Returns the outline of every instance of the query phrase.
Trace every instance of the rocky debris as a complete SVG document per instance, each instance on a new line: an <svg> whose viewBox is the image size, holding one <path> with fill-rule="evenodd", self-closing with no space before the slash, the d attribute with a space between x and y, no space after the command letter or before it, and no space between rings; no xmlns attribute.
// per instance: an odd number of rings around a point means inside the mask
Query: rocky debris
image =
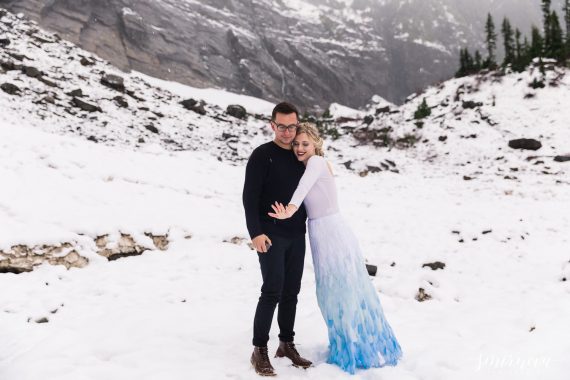
<svg viewBox="0 0 570 380"><path fill-rule="evenodd" d="M121 234L119 241L111 247L108 240L108 235L99 236L95 240L96 244L99 249L98 254L106 258L111 261L124 257L141 255L148 248L138 245L130 235L126 234Z"/></svg>
<svg viewBox="0 0 570 380"><path fill-rule="evenodd" d="M369 115L365 116L363 120L363 124L369 125L374 121L374 117L372 115Z"/></svg>
<svg viewBox="0 0 570 380"><path fill-rule="evenodd" d="M80 61L81 65L86 66L94 66L96 62L92 59L85 57L82 56Z"/></svg>
<svg viewBox="0 0 570 380"><path fill-rule="evenodd" d="M417 295L415 297L416 300L420 302L423 302L432 298L432 296L425 292L426 291L422 288L419 288Z"/></svg>
<svg viewBox="0 0 570 380"><path fill-rule="evenodd" d="M226 112L227 114L239 119L245 119L247 118L247 114L246 110L243 106L239 105L228 105Z"/></svg>
<svg viewBox="0 0 570 380"><path fill-rule="evenodd" d="M99 250L97 253L102 256L107 258L110 262L125 257L141 255L144 251L151 249L150 248L136 243L135 239L131 235L127 234L121 233L118 241L112 244L109 240L109 236L107 235L98 236L95 240L96 245ZM146 233L145 235L151 238L156 248L160 250L166 250L168 247L168 235L154 235L150 233Z"/></svg>
<svg viewBox="0 0 570 380"><path fill-rule="evenodd" d="M243 237L239 236L235 236L229 239L224 239L223 242L239 245L244 244L242 243L247 242L248 247L252 250L254 250L255 249L250 239Z"/></svg>
<svg viewBox="0 0 570 380"><path fill-rule="evenodd" d="M100 107L84 101L76 97L75 96L72 100L72 104L78 108L91 113L92 112L102 112L102 110Z"/></svg>
<svg viewBox="0 0 570 380"><path fill-rule="evenodd" d="M384 106L386 107L377 108L375 112L376 115L387 113L390 113L391 109L390 110L390 106Z"/></svg>
<svg viewBox="0 0 570 380"><path fill-rule="evenodd" d="M381 167L368 165L367 164L366 169L369 173L377 173L382 171Z"/></svg>
<svg viewBox="0 0 570 380"><path fill-rule="evenodd" d="M559 162L566 162L570 161L570 154L566 155L558 155L554 157L554 161Z"/></svg>
<svg viewBox="0 0 570 380"><path fill-rule="evenodd" d="M121 77L116 75L110 74L106 74L101 78L100 83L110 88L120 92L125 92L124 79Z"/></svg>
<svg viewBox="0 0 570 380"><path fill-rule="evenodd" d="M542 146L541 142L535 139L521 138L522 139L518 139L510 140L508 144L509 147L515 149L533 150L537 150L541 148Z"/></svg>
<svg viewBox="0 0 570 380"><path fill-rule="evenodd" d="M128 108L129 105L127 101L121 96L115 96L113 99L118 106L122 108Z"/></svg>
<svg viewBox="0 0 570 380"><path fill-rule="evenodd" d="M377 267L376 265L366 264L365 263L367 271L370 276L376 276L377 271Z"/></svg>
<svg viewBox="0 0 570 380"><path fill-rule="evenodd" d="M9 45L10 45L11 42L9 38L5 36L1 36L0 34L0 47L5 47Z"/></svg>
<svg viewBox="0 0 570 380"><path fill-rule="evenodd" d="M29 77L38 79L39 78L43 76L43 74L41 71L34 67L30 66L23 66L22 69L22 73L23 73Z"/></svg>
<svg viewBox="0 0 570 380"><path fill-rule="evenodd" d="M78 88L79 89L76 89L66 93L68 95L72 97L84 97L85 95L83 93L82 89Z"/></svg>
<svg viewBox="0 0 570 380"><path fill-rule="evenodd" d="M0 251L0 273L13 273L17 274L31 271L37 266L46 262L52 265L63 265L68 269L73 267L78 268L85 267L88 263L88 259L82 256L76 251L71 243L64 243L60 245L40 245L31 247L24 245L17 245L13 246L7 251Z"/></svg>
<svg viewBox="0 0 570 380"><path fill-rule="evenodd" d="M145 125L145 128L151 132L157 134L159 133L159 131L154 125L154 124L150 123L152 124Z"/></svg>
<svg viewBox="0 0 570 380"><path fill-rule="evenodd" d="M0 89L1 89L5 92L11 95L19 95L21 91L19 87L11 83L7 82L0 85Z"/></svg>
<svg viewBox="0 0 570 380"><path fill-rule="evenodd" d="M55 104L55 98L52 96L51 96L47 95L49 96L45 96L39 101L45 104Z"/></svg>
<svg viewBox="0 0 570 380"><path fill-rule="evenodd" d="M462 103L462 107L465 109L474 109L478 107L480 107L484 104L482 102L478 102L467 100L469 101L463 101Z"/></svg>
<svg viewBox="0 0 570 380"><path fill-rule="evenodd" d="M145 235L151 238L153 242L153 243L157 249L163 251L167 250L169 245L168 234L164 235L155 235L151 233L145 233Z"/></svg>
<svg viewBox="0 0 570 380"><path fill-rule="evenodd" d="M9 60L1 60L0 63L0 67L5 70L8 71L12 70L16 70L18 69L15 63ZM20 66L19 66L20 68L22 67Z"/></svg>
<svg viewBox="0 0 570 380"><path fill-rule="evenodd" d="M356 129L353 133L353 136L359 143L364 144L371 144L377 147L387 147L394 142L390 135L392 128L390 127L386 127L379 129L372 128L366 127Z"/></svg>
<svg viewBox="0 0 570 380"><path fill-rule="evenodd" d="M433 270L444 269L446 265L445 263L438 261L437 261L430 263L426 263L422 265L422 268L427 267L428 267Z"/></svg>
<svg viewBox="0 0 570 380"><path fill-rule="evenodd" d="M37 78L39 81L50 87L58 87L56 83L48 79L44 76L42 76Z"/></svg>
<svg viewBox="0 0 570 380"><path fill-rule="evenodd" d="M201 115L205 115L206 113L205 107L205 102L201 101L199 102L196 100L191 98L181 101L180 104L185 108L189 110L193 111Z"/></svg>

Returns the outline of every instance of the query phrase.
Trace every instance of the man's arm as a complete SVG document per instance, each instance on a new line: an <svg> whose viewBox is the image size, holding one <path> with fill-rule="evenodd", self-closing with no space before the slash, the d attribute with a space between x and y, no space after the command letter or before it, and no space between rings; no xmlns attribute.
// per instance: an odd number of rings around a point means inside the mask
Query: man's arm
<svg viewBox="0 0 570 380"><path fill-rule="evenodd" d="M245 211L246 222L248 231L252 240L263 235L260 220L260 212L259 207L261 195L269 164L269 158L257 148L250 157L247 164L242 198ZM264 247L259 247L253 242L259 252L265 252Z"/></svg>

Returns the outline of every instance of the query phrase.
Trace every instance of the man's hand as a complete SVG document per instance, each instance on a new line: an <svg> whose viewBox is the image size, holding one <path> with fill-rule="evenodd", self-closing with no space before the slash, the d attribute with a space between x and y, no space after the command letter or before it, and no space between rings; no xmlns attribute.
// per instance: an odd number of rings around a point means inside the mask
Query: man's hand
<svg viewBox="0 0 570 380"><path fill-rule="evenodd" d="M263 234L259 235L252 239L252 243L257 252L264 253L268 251L270 245L272 244L270 239L269 239L267 235ZM265 244L268 243L268 246Z"/></svg>
<svg viewBox="0 0 570 380"><path fill-rule="evenodd" d="M268 215L274 218L279 219L287 219L291 217L297 210L296 206L292 204L287 205L287 207L284 207L283 204L279 203L280 202L276 202L271 206L275 212L273 213L269 212Z"/></svg>

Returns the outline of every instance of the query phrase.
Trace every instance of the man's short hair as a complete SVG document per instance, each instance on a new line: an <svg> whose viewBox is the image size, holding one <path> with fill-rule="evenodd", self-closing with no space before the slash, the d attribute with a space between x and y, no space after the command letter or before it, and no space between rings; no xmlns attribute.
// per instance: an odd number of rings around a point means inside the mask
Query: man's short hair
<svg viewBox="0 0 570 380"><path fill-rule="evenodd" d="M272 116L271 118L274 122L277 113L288 114L295 113L297 117L298 120L299 116L299 113L297 109L293 104L286 102L281 102L275 106L272 112Z"/></svg>

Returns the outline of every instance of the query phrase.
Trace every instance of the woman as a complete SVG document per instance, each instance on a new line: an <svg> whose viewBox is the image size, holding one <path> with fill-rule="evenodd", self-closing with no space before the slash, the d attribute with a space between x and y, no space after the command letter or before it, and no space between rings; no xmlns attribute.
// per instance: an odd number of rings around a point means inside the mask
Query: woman
<svg viewBox="0 0 570 380"><path fill-rule="evenodd" d="M395 365L402 354L400 346L383 314L379 298L368 276L360 249L356 238L339 213L335 182L330 168L323 156L323 142L314 124L304 123L299 126L293 145L293 151L297 158L306 165L306 169L290 202L286 207L276 201L272 207L275 213L269 213L273 218L284 219L291 217L303 202L309 218L309 237L314 265L318 303L327 325L330 345L328 363L336 364L349 373L354 374L356 368L381 367L385 365Z"/></svg>

